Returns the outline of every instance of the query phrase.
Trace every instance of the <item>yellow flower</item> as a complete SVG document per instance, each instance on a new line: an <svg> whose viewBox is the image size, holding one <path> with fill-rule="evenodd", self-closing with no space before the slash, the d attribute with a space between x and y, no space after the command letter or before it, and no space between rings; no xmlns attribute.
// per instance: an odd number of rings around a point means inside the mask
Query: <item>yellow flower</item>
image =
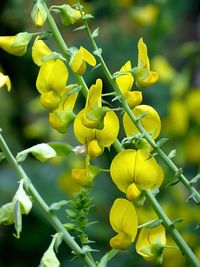
<svg viewBox="0 0 200 267"><path fill-rule="evenodd" d="M81 75L86 71L86 63L94 67L96 64L96 60L94 56L91 53L81 46L74 54L71 59L70 61L70 65L73 71L78 74Z"/></svg>
<svg viewBox="0 0 200 267"><path fill-rule="evenodd" d="M83 122L82 124L82 119L84 115L84 109L78 113L74 122L74 133L77 139L81 144L85 144L88 145L91 141L96 140L97 140L99 146L106 147L110 147L115 141L117 137L119 130L119 123L118 119L116 115L113 111L108 111L105 116L104 121L104 126L102 130L94 129L89 128L84 126Z"/></svg>
<svg viewBox="0 0 200 267"><path fill-rule="evenodd" d="M131 13L133 20L135 23L141 26L149 26L155 23L157 19L159 11L159 10L156 5L148 4L147 5L141 6L133 6Z"/></svg>
<svg viewBox="0 0 200 267"><path fill-rule="evenodd" d="M61 100L58 107L50 113L49 114L49 122L52 127L61 133L65 133L68 129L69 125L73 122L76 116L75 115L73 111L76 101L78 94L79 93L72 93L74 94L66 95L62 96ZM70 86L69 85L66 89L65 93L67 94L70 90Z"/></svg>
<svg viewBox="0 0 200 267"><path fill-rule="evenodd" d="M119 72L119 73L124 74L116 78L116 82L121 92L126 99L129 106L132 108L137 105L139 105L142 101L142 93L139 91L135 91L131 92L131 89L134 82L134 79L132 75L129 71L131 70L131 62L129 61L127 61L122 67Z"/></svg>
<svg viewBox="0 0 200 267"><path fill-rule="evenodd" d="M136 212L134 207L132 203L125 199L119 198L114 201L114 202L110 211L109 220L110 218L110 223L114 231L118 233L118 234L111 239L110 242L111 247L115 249L126 249L130 247L131 243L133 243L135 239L137 233L138 221Z"/></svg>
<svg viewBox="0 0 200 267"><path fill-rule="evenodd" d="M94 128L98 129L102 129L104 124L104 118L106 114L105 108L102 108L101 98L102 90L102 81L101 79L97 79L96 84L92 85L89 90L86 101L86 105L84 110L84 114L82 118L82 123L83 121L84 126L94 129Z"/></svg>
<svg viewBox="0 0 200 267"><path fill-rule="evenodd" d="M32 37L32 33L22 32L14 36L0 36L0 48L1 48L10 54L17 56L22 56L26 53L27 49L27 47Z"/></svg>
<svg viewBox="0 0 200 267"><path fill-rule="evenodd" d="M37 37L34 42L33 46L32 47L32 56L33 60L36 65L41 66L43 64L42 59L43 57L48 55L52 53L52 52L44 42L45 41L40 40L39 37Z"/></svg>
<svg viewBox="0 0 200 267"><path fill-rule="evenodd" d="M144 43L142 38L141 37L138 43L138 67L136 68L135 77L137 85L139 88L142 87L147 87L152 85L158 81L158 73L150 70L150 64L148 56L147 48L145 43Z"/></svg>
<svg viewBox="0 0 200 267"><path fill-rule="evenodd" d="M140 121L145 130L151 135L153 139L155 139L159 136L161 128L161 121L159 116L155 109L154 110L151 106L145 105L141 105L137 106L133 109L132 110L135 116L137 117L144 113L146 113L146 114ZM123 117L123 123L125 131L127 136L131 136L140 132L129 117L127 113L125 113Z"/></svg>
<svg viewBox="0 0 200 267"><path fill-rule="evenodd" d="M153 58L152 63L153 68L158 72L159 76L159 80L164 83L167 84L171 82L172 82L175 77L176 73L175 69L172 67L165 57L161 56L157 56Z"/></svg>
<svg viewBox="0 0 200 267"><path fill-rule="evenodd" d="M91 187L92 183L94 179L99 173L99 169L95 166L91 166L89 161L90 159L89 155L87 155L85 161L85 168L77 169L72 169L72 178L74 182L84 187Z"/></svg>
<svg viewBox="0 0 200 267"><path fill-rule="evenodd" d="M137 253L144 257L146 260L155 261L156 263L160 263L162 262L162 258L163 250L166 244L166 241L165 228L161 225L158 226L150 229L151 228L143 228L140 233L136 244L136 249Z"/></svg>
<svg viewBox="0 0 200 267"><path fill-rule="evenodd" d="M48 92L53 91L59 96L61 96L65 90L66 84L68 77L68 72L67 68L64 63L60 60L59 59L57 60L51 60L47 61L41 65L37 79L36 84L36 86L38 90L41 94L44 94Z"/></svg>
<svg viewBox="0 0 200 267"><path fill-rule="evenodd" d="M11 89L11 83L10 79L8 75L4 75L1 71L0 73L0 88L4 86L6 86L8 91L12 90Z"/></svg>
<svg viewBox="0 0 200 267"><path fill-rule="evenodd" d="M65 4L58 6L53 6L52 5L51 10L56 12L60 12L61 16L61 18L63 25L68 26L68 25L76 23L77 21L81 19L81 13L80 11L73 8L69 5Z"/></svg>
<svg viewBox="0 0 200 267"><path fill-rule="evenodd" d="M31 15L33 21L35 25L35 26L40 27L42 27L44 24L47 18L47 14L46 9L45 9L43 4L38 1L37 1L32 10Z"/></svg>
<svg viewBox="0 0 200 267"><path fill-rule="evenodd" d="M132 201L139 196L140 190L145 189L149 189L153 190L157 187L161 185L163 178L163 174L162 170L156 161L153 157L149 158L149 153L145 151L140 149L136 151L136 150L132 149L128 149L122 151L116 155L111 164L110 169L110 173L113 181L120 191L124 192L129 200Z"/></svg>

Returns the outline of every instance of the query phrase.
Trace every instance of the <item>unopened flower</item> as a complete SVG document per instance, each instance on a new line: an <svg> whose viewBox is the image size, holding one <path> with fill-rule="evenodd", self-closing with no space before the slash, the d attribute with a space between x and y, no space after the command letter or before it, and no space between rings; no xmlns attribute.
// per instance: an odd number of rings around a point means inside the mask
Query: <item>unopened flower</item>
<svg viewBox="0 0 200 267"><path fill-rule="evenodd" d="M26 53L27 49L27 47L32 37L32 34L27 32L21 32L14 36L0 36L0 48L1 48L10 54L17 56L22 56Z"/></svg>
<svg viewBox="0 0 200 267"><path fill-rule="evenodd" d="M4 86L6 86L7 90L10 91L11 89L11 83L10 79L8 75L4 75L1 71L0 73L0 88Z"/></svg>
<svg viewBox="0 0 200 267"><path fill-rule="evenodd" d="M99 129L99 130L103 129L104 123L104 118L106 114L106 108L102 106L101 96L102 92L102 81L101 79L97 79L96 84L92 85L89 90L86 101L86 105L84 110L84 114L82 118L83 125L89 128L95 129Z"/></svg>
<svg viewBox="0 0 200 267"><path fill-rule="evenodd" d="M157 263L161 263L162 261L162 257L164 248L166 244L166 240L165 229L162 225L160 225L154 228L143 228L140 233L136 244L136 249L137 253L144 257L145 259L150 261L154 261Z"/></svg>
<svg viewBox="0 0 200 267"><path fill-rule="evenodd" d="M145 43L144 43L142 38L141 37L138 43L138 66L136 69L134 76L136 80L137 86L142 87L147 87L152 85L158 81L158 73L150 70L150 62L148 56L147 48Z"/></svg>
<svg viewBox="0 0 200 267"><path fill-rule="evenodd" d="M87 50L83 47L81 46L73 55L70 61L70 65L73 71L78 74L81 75L86 71L86 63L94 67L96 64L96 60L94 56Z"/></svg>
<svg viewBox="0 0 200 267"><path fill-rule="evenodd" d="M69 5L65 4L59 6L55 6L55 5L51 7L51 10L57 12L55 13L59 12L61 16L61 18L63 25L67 26L75 23L81 19L81 13L80 11L73 8Z"/></svg>
<svg viewBox="0 0 200 267"><path fill-rule="evenodd" d="M142 125L147 132L151 135L153 139L155 139L159 136L161 128L161 121L159 116L155 109L148 105L139 105L132 109L132 111L137 118L139 116L143 114L145 115L140 119L141 126ZM139 133L139 131L130 118L126 112L123 117L123 123L125 131L127 136L131 136Z"/></svg>
<svg viewBox="0 0 200 267"><path fill-rule="evenodd" d="M33 46L32 47L32 56L33 60L36 65L41 66L43 62L42 63L42 58L45 56L50 55L52 52L48 47L43 40L41 40L37 37L34 42Z"/></svg>
<svg viewBox="0 0 200 267"><path fill-rule="evenodd" d="M45 8L43 4L38 1L37 1L32 10L31 15L33 21L35 25L35 26L40 27L42 27L44 25L47 18L47 13Z"/></svg>
<svg viewBox="0 0 200 267"><path fill-rule="evenodd" d="M142 93L139 91L132 91L131 93L131 89L133 85L134 81L134 79L131 73L130 74L131 68L131 62L129 61L127 61L122 67L119 72L120 75L120 73L123 74L116 78L116 82L121 92L126 99L129 106L132 108L137 105L139 105L142 101Z"/></svg>
<svg viewBox="0 0 200 267"><path fill-rule="evenodd" d="M162 170L156 161L153 157L149 158L149 153L141 149L137 150L132 149L128 149L122 151L116 155L111 164L110 169L110 173L113 181L119 189L120 191L124 192L129 200L132 201L139 196L142 189L148 189L153 190L161 185L163 178L163 174Z"/></svg>
<svg viewBox="0 0 200 267"><path fill-rule="evenodd" d="M132 203L125 199L119 198L114 201L114 202L110 211L109 220L110 218L110 223L114 231L118 233L118 234L111 239L110 242L111 247L115 249L125 249L129 248L132 243L134 242L137 232L138 221L136 212L134 207Z"/></svg>

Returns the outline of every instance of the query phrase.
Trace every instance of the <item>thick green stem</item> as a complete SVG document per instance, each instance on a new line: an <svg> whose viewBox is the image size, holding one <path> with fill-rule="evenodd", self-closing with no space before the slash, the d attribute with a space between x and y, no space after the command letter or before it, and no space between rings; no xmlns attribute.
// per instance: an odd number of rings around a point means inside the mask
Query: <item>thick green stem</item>
<svg viewBox="0 0 200 267"><path fill-rule="evenodd" d="M144 190L143 192L148 201L154 210L158 217L158 218L162 220L162 223L168 232L171 236L182 252L187 258L190 262L192 266L197 267L199 267L200 262L187 244L173 224L162 209L160 205L153 195L151 191L147 190Z"/></svg>
<svg viewBox="0 0 200 267"><path fill-rule="evenodd" d="M48 206L39 194L33 185L23 169L17 162L7 145L1 133L0 134L0 146L8 161L11 166L19 179L24 179L28 188L28 191L32 198L34 202L40 210L46 219L53 227L56 231L63 234L63 240L77 256L83 261L86 266L91 267L96 267L96 263L95 265L92 260L86 255L85 256L83 251L73 238L64 227L63 225L57 216L51 212Z"/></svg>
<svg viewBox="0 0 200 267"><path fill-rule="evenodd" d="M130 118L138 129L143 135L147 142L152 146L159 156L176 175L179 169L174 163L164 152L161 148L159 148L151 137L145 130L144 128L137 119L133 113L131 109L127 103L113 77L108 69L106 63L100 53L98 57L105 75L116 93L119 96L121 96L121 103ZM200 196L199 192L195 189L195 187L191 185L187 178L182 174L178 177L180 180L189 191L194 200L199 204L200 204ZM95 51L98 51L98 47L93 37L92 36L90 29L86 20L84 20L84 23L86 27L86 29L85 29L87 33L91 43Z"/></svg>

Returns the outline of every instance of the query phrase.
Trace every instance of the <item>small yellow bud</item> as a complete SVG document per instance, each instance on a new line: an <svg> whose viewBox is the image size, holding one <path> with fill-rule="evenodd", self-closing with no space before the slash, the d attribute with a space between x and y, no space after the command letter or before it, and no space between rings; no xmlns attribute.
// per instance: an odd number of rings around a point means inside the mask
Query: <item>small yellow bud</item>
<svg viewBox="0 0 200 267"><path fill-rule="evenodd" d="M0 48L1 48L10 54L17 56L22 56L26 53L28 44L30 41L32 37L32 34L27 32L21 32L14 36L0 36Z"/></svg>
<svg viewBox="0 0 200 267"><path fill-rule="evenodd" d="M61 133L65 133L68 129L69 125L73 122L75 118L75 113L74 115L73 111L68 110L66 111L55 111L51 113L49 113L49 122L51 126L51 127L55 129Z"/></svg>
<svg viewBox="0 0 200 267"><path fill-rule="evenodd" d="M131 242L132 243L130 238L129 237L126 233L119 233L119 234L113 237L110 241L110 246L114 249L118 249L123 250L127 249L131 246Z"/></svg>
<svg viewBox="0 0 200 267"><path fill-rule="evenodd" d="M136 185L137 184L133 183L132 184L128 186L126 194L128 200L129 199L130 201L134 201L140 194L140 191Z"/></svg>
<svg viewBox="0 0 200 267"><path fill-rule="evenodd" d="M38 1L34 6L32 10L31 15L33 21L36 27L42 27L44 24L47 18L47 13L43 5L43 4Z"/></svg>
<svg viewBox="0 0 200 267"><path fill-rule="evenodd" d="M127 92L126 96L125 97L127 100L127 102L131 109L132 108L136 106L141 104L143 98L142 96L142 92L138 91L133 91L131 92Z"/></svg>
<svg viewBox="0 0 200 267"><path fill-rule="evenodd" d="M11 83L10 79L8 75L4 75L4 74L0 72L0 88L4 86L6 86L8 91L12 90L11 89Z"/></svg>
<svg viewBox="0 0 200 267"><path fill-rule="evenodd" d="M60 98L58 94L54 91L52 90L48 92L41 95L40 97L40 101L43 106L48 109L54 109L58 107L60 102Z"/></svg>
<svg viewBox="0 0 200 267"><path fill-rule="evenodd" d="M88 145L88 153L91 159L94 159L98 156L103 153L104 150L103 147L98 144L97 140L95 140L91 141Z"/></svg>

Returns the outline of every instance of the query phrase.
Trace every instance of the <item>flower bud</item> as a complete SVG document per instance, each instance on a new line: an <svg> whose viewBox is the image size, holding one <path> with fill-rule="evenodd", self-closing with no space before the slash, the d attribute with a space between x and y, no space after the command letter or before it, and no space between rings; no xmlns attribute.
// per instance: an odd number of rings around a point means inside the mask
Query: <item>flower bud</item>
<svg viewBox="0 0 200 267"><path fill-rule="evenodd" d="M88 147L88 153L91 159L95 159L95 158L103 153L104 149L103 147L98 144L97 140L92 140L94 141L89 142Z"/></svg>
<svg viewBox="0 0 200 267"><path fill-rule="evenodd" d="M140 195L140 191L136 185L137 184L133 183L132 184L128 186L126 194L128 200L133 201Z"/></svg>
<svg viewBox="0 0 200 267"><path fill-rule="evenodd" d="M38 1L37 1L32 10L31 15L33 21L36 27L42 27L44 24L47 18L47 13L43 5L43 4Z"/></svg>
<svg viewBox="0 0 200 267"><path fill-rule="evenodd" d="M77 21L81 19L81 13L80 11L73 8L69 5L65 4L58 6L52 6L51 9L52 11L59 12L61 16L61 18L63 25L68 26L68 25L76 23Z"/></svg>
<svg viewBox="0 0 200 267"><path fill-rule="evenodd" d="M14 36L0 36L0 48L1 48L10 54L17 56L22 56L26 53L27 49L27 47L32 37L32 34L27 32L21 32Z"/></svg>
<svg viewBox="0 0 200 267"><path fill-rule="evenodd" d="M40 97L40 101L43 106L48 109L56 109L59 105L60 101L60 97L59 96L55 91L52 90L48 92L41 95Z"/></svg>
<svg viewBox="0 0 200 267"><path fill-rule="evenodd" d="M56 129L57 131L61 133L65 133L68 129L69 125L73 122L76 116L73 111L68 110L66 111L54 111L51 113L49 113L49 122L52 128Z"/></svg>
<svg viewBox="0 0 200 267"><path fill-rule="evenodd" d="M6 86L8 91L12 90L11 89L11 83L10 79L8 75L4 75L4 74L0 72L0 88L4 86Z"/></svg>
<svg viewBox="0 0 200 267"><path fill-rule="evenodd" d="M142 92L138 91L134 91L130 92L127 92L126 96L125 97L129 106L131 107L129 108L132 108L138 105L140 105L143 99L142 94Z"/></svg>

